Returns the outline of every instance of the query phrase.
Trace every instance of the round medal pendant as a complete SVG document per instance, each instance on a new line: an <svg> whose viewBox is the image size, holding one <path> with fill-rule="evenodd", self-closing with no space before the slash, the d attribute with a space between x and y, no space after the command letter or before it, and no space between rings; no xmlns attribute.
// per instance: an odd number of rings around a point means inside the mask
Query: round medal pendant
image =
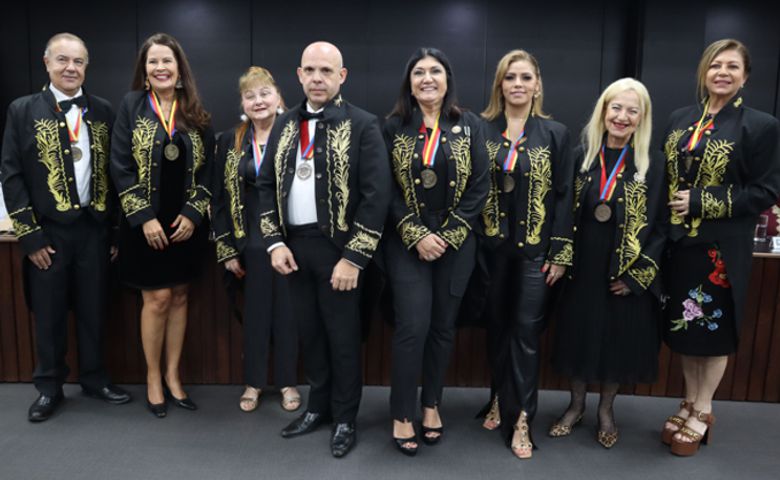
<svg viewBox="0 0 780 480"><path fill-rule="evenodd" d="M296 174L299 179L304 180L308 179L312 175L313 169L309 163L304 162L299 165L296 170Z"/></svg>
<svg viewBox="0 0 780 480"><path fill-rule="evenodd" d="M436 185L437 181L437 176L435 172L431 169L424 169L421 173L423 187L427 189L431 189Z"/></svg>
<svg viewBox="0 0 780 480"><path fill-rule="evenodd" d="M74 145L71 145L71 147L72 157L74 162L78 162L83 158L83 154L82 150L78 147Z"/></svg>
<svg viewBox="0 0 780 480"><path fill-rule="evenodd" d="M179 148L174 143L170 143L164 147L164 155L166 159L172 161L177 159L179 155Z"/></svg>
<svg viewBox="0 0 780 480"><path fill-rule="evenodd" d="M503 185L503 190L505 193L509 193L513 191L515 187L516 184L514 179L510 173L506 173L504 176Z"/></svg>
<svg viewBox="0 0 780 480"><path fill-rule="evenodd" d="M612 215L612 211L609 205L605 203L600 203L595 207L594 212L594 216L596 220L603 223L609 221Z"/></svg>

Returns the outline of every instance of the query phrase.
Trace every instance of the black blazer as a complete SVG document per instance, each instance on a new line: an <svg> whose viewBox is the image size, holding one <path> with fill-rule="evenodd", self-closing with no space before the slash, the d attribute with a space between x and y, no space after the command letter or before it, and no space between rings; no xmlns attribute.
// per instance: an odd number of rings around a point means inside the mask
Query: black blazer
<svg viewBox="0 0 780 480"><path fill-rule="evenodd" d="M318 120L314 141L315 189L318 228L343 251L342 257L361 267L365 267L373 256L380 240L390 196L390 173L378 120L375 116L352 105L338 95L325 106L322 118ZM257 183L260 197L260 228L266 247L282 241L286 233L287 213L287 198L294 178L302 110L306 109L305 100L278 118L270 135L264 160Z"/></svg>
<svg viewBox="0 0 780 480"><path fill-rule="evenodd" d="M118 191L120 203L130 226L135 227L155 218L159 209L159 201L160 177L161 165L165 160L163 156L163 148L168 136L150 105L147 91L132 91L125 96L120 107L112 137L111 154L111 174ZM191 129L186 132L178 131L185 146L187 174L184 180L187 199L181 213L198 226L206 212L211 197L210 186L214 155L214 133L209 127L201 131Z"/></svg>
<svg viewBox="0 0 780 480"><path fill-rule="evenodd" d="M733 290L737 319L738 323L743 314L752 260L753 234L758 215L777 201L780 196L780 122L770 115L744 106L740 96L732 101L715 116L713 128L694 151L691 170L685 171L686 145L693 130L692 126L700 119L702 111L698 105L681 108L672 114L665 132L663 150L666 160L668 191L668 199L672 199L678 190L690 189L690 214L684 218L670 211L669 236L673 242L696 243L718 243L723 252Z"/></svg>
<svg viewBox="0 0 780 480"><path fill-rule="evenodd" d="M489 187L487 154L484 149L483 124L479 117L466 111L456 120L444 117L440 118L441 138L441 148L447 160L447 178L439 181L445 181L448 187L447 196L447 216L439 227L433 232L423 222L421 216L429 213L426 204L419 200L424 190L421 177L424 135L418 133L423 118L419 110L415 109L410 122L403 124L400 117L395 116L388 119L384 127L384 138L390 153L395 180L395 191L390 209L390 219L407 249L413 248L418 241L430 233L436 233L452 247L457 250L471 234L479 214L484 206Z"/></svg>
<svg viewBox="0 0 780 480"><path fill-rule="evenodd" d="M524 139L518 149L518 159L512 177L516 186L509 194L503 190L505 177L503 165L512 143L503 136L506 126L506 119L502 116L494 120L486 123L485 144L491 161L490 190L486 204L481 216L484 234L490 247L495 247L508 240L515 244L527 258L533 258L543 253L551 263L568 266L572 265L573 247L573 220L572 213L575 165L568 129L562 124L552 120L531 116L526 123ZM509 224L510 216L515 218L514 226Z"/></svg>
<svg viewBox="0 0 780 480"><path fill-rule="evenodd" d="M258 195L254 185L254 161L251 140L251 129L247 131L240 149L235 149L235 128L220 134L217 144L214 175L213 176L211 207L211 224L215 237L218 262L223 262L239 256L246 246L249 235L248 228L258 228L257 218L252 218L246 210L246 195ZM250 169L252 171L249 182L246 174Z"/></svg>
<svg viewBox="0 0 780 480"><path fill-rule="evenodd" d="M82 211L74 178L74 168L65 113L59 111L54 95L48 89L44 91L16 99L8 108L0 164L0 176L6 204L22 249L27 255L51 244L40 224L42 219L64 224L72 223ZM113 204L108 170L110 139L114 115L109 101L86 93L88 106L84 115L85 131L89 136L92 172L91 185L91 201L87 210L96 219L108 223Z"/></svg>
<svg viewBox="0 0 780 480"><path fill-rule="evenodd" d="M614 244L616 248L609 260L609 281L622 280L636 295L648 290L660 298L661 290L660 280L658 276L659 265L665 242L664 225L665 206L664 159L655 152L651 152L650 164L643 181L637 177L633 159L633 150L629 150L625 160L626 164L625 171L617 176L617 182L613 195L616 199L616 207L614 213L617 227L614 234ZM592 215L594 212L584 212L582 207L587 185L599 183L600 177L600 162L593 162L588 172L578 172L575 181L575 193L574 216L575 228L581 221L583 215ZM576 274L578 258L589 253L578 249L575 235L574 264L568 274L571 278ZM575 149L575 161L579 168L583 162L584 152L582 147Z"/></svg>

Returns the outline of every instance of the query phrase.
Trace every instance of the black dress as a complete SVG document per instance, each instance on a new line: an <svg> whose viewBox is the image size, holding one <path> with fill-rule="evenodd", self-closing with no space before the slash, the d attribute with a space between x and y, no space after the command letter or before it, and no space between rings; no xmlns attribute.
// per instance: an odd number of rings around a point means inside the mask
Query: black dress
<svg viewBox="0 0 780 480"><path fill-rule="evenodd" d="M555 338L554 368L560 373L576 379L588 382L621 383L653 383L657 374L657 358L660 341L659 321L660 317L659 303L654 295L648 291L634 292L624 297L610 293L610 260L618 246L615 241L618 224L623 220L614 212L609 221L603 223L596 220L592 213L599 202L599 181L586 182L581 198L582 208L575 238L575 258L576 274L565 282L559 300ZM621 150L606 149L605 162L609 173L616 162ZM608 204L613 212L617 211L618 186ZM599 178L600 167L596 161L595 180Z"/></svg>
<svg viewBox="0 0 780 480"><path fill-rule="evenodd" d="M174 160L161 159L159 208L157 218L169 240L169 244L164 250L155 250L150 247L143 233L142 225L132 228L123 215L121 224L119 245L120 257L120 276L123 283L133 288L148 290L167 288L188 283L201 273L207 240L208 227L204 222L196 227L192 235L187 241L174 243L169 239L177 229L171 225L182 211L186 201L185 176L187 172L184 145L180 134L174 135L174 142L179 148L180 155Z"/></svg>
<svg viewBox="0 0 780 480"><path fill-rule="evenodd" d="M680 190L690 190L690 214L683 217L670 212L669 243L664 264L664 283L670 296L665 311L664 340L672 350L683 355L704 356L729 355L737 350L741 315L744 311L751 266L752 238L758 214L775 202L780 195L780 123L771 116L744 106L742 98L738 97L729 102L715 115L712 128L705 131L700 142L690 152L688 145L695 127L702 115L701 105L676 110L672 115L664 137L664 154L666 158L669 200Z"/></svg>

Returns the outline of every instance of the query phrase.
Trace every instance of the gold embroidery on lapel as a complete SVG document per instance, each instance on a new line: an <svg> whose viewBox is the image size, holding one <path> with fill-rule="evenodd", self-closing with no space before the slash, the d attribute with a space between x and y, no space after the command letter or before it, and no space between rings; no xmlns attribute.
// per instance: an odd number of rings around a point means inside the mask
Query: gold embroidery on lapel
<svg viewBox="0 0 780 480"><path fill-rule="evenodd" d="M157 127L157 123L140 115L132 132L131 149L132 158L136 161L138 182L119 194L121 205L126 216L130 216L145 208L150 206L151 181L150 176L150 169L154 138ZM140 194L135 191L140 189Z"/></svg>
<svg viewBox="0 0 780 480"><path fill-rule="evenodd" d="M244 219L241 202L241 186L239 180L239 165L241 157L241 152L231 147L227 152L224 175L224 184L228 195L231 219L233 224L234 235L237 240L246 236L244 225Z"/></svg>
<svg viewBox="0 0 780 480"><path fill-rule="evenodd" d="M632 180L624 183L625 209L625 227L623 230L623 235L618 252L618 265L619 263L618 275L622 275L640 256L641 252L641 244L639 238L640 232L648 225L647 220L647 198L646 193L647 187L645 183Z"/></svg>
<svg viewBox="0 0 780 480"><path fill-rule="evenodd" d="M679 171L678 166L679 154L677 148L679 142L684 134L684 130L674 130L668 136L664 146L664 150L667 164L668 196L669 201L674 200L675 196L679 189ZM670 210L670 223L674 225L678 225L682 224L684 220L682 216L673 210Z"/></svg>
<svg viewBox="0 0 780 480"><path fill-rule="evenodd" d="M450 143L452 155L455 161L456 175L456 184L453 202L453 208L457 208L460 199L466 188L466 186L472 170L472 165L470 147L471 139L468 135L458 138Z"/></svg>
<svg viewBox="0 0 780 480"><path fill-rule="evenodd" d="M294 141L298 135L298 129L295 120L289 120L281 133L274 159L274 166L276 178L276 188L278 225L282 224L284 217L283 213L284 209L282 193L283 189L283 176L287 166L288 157L291 150L296 146Z"/></svg>
<svg viewBox="0 0 780 480"><path fill-rule="evenodd" d="M57 125L57 121L52 119L42 119L35 121L34 125L36 130L35 136L38 150L38 156L39 162L43 164L48 171L47 180L47 186L50 193L56 202L56 211L68 211L71 207L71 205L64 167L62 161L62 156Z"/></svg>
<svg viewBox="0 0 780 480"><path fill-rule="evenodd" d="M496 176L499 169L495 163L496 156L500 148L500 143L489 140L486 140L486 148L490 162L490 169L489 173L490 179L490 187L485 206L482 212L482 217L485 228L485 235L492 238L500 233L499 215L500 207L498 198L499 194Z"/></svg>
<svg viewBox="0 0 780 480"><path fill-rule="evenodd" d="M327 148L328 171L330 176L329 189L331 185L336 188L335 199L337 203L335 215L335 228L344 233L349 230L346 220L346 216L350 193L349 188L349 154L351 131L351 120L345 120L333 129L328 128L327 133L328 137ZM330 191L328 197L331 222L331 237L334 232L333 214Z"/></svg>
<svg viewBox="0 0 780 480"><path fill-rule="evenodd" d="M99 212L105 212L107 207L106 203L109 184L108 175L108 162L109 142L108 125L104 122L92 122L89 126L92 137L92 148L94 172L93 173L93 186L92 197L94 209Z"/></svg>
<svg viewBox="0 0 780 480"><path fill-rule="evenodd" d="M205 215L211 194L205 186L197 184L196 176L197 172L201 169L205 162L205 148L201 137L198 132L193 131L188 134L192 144L192 149L193 165L190 191L188 204L194 208L201 216Z"/></svg>
<svg viewBox="0 0 780 480"><path fill-rule="evenodd" d="M547 193L551 190L552 180L552 171L550 159L550 151L548 146L540 146L528 150L530 165L528 196L527 227L526 234L526 242L531 245L535 245L541 242L541 232L546 216L546 208L544 202Z"/></svg>
<svg viewBox="0 0 780 480"><path fill-rule="evenodd" d="M727 167L730 160L729 155L733 150L734 146L734 142L730 142L726 140L708 140L704 152L694 185L698 187L702 188L702 217L692 219L691 224L690 237L696 237L703 218L720 218L718 217L707 217L705 210L705 203L704 187L717 186L721 185ZM712 198L707 198L707 207L711 210L710 213L714 213L723 207L725 212L725 206L720 205L716 205L717 200L709 194Z"/></svg>
<svg viewBox="0 0 780 480"><path fill-rule="evenodd" d="M580 202L580 196L584 186L586 182L584 176L578 174L575 178L575 185L574 183L575 189L573 210L576 211Z"/></svg>
<svg viewBox="0 0 780 480"><path fill-rule="evenodd" d="M413 137L401 134L397 134L394 139L392 152L393 166L395 177L402 191L406 205L416 215L420 215L412 179L411 165L415 146L415 140Z"/></svg>

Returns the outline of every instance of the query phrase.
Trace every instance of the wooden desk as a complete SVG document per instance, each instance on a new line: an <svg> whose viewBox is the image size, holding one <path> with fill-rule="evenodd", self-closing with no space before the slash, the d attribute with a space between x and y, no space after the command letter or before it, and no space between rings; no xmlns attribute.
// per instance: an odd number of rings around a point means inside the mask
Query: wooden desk
<svg viewBox="0 0 780 480"><path fill-rule="evenodd" d="M779 402L780 396L780 255L758 252L754 256L747 311L743 324L738 352L732 357L716 398L723 399ZM222 267L217 265L212 252L205 259L205 274L191 286L189 322L181 370L186 383L242 384L242 326L228 314L228 302L222 284ZM0 381L12 382L31 381L34 364L34 336L32 318L26 307L22 288L21 253L13 237L0 237ZM141 383L145 381L145 366L140 342L139 321L141 298L138 292L121 287L114 267L109 302L110 307L105 336L107 366L115 383ZM367 385L388 385L390 377L392 327L384 319L393 312L385 298L378 305L367 309L368 333L364 349L364 380ZM458 331L455 351L447 377L447 384L462 386L488 386L487 361L484 330L479 328L463 328ZM659 358L659 379L655 384L626 387L624 393L678 397L682 395L683 381L679 359L663 346ZM542 341L542 361L541 389L566 389L566 382L553 373L549 363L551 331L547 331ZM71 317L68 360L72 372L69 381L76 381L77 350L73 318Z"/></svg>

